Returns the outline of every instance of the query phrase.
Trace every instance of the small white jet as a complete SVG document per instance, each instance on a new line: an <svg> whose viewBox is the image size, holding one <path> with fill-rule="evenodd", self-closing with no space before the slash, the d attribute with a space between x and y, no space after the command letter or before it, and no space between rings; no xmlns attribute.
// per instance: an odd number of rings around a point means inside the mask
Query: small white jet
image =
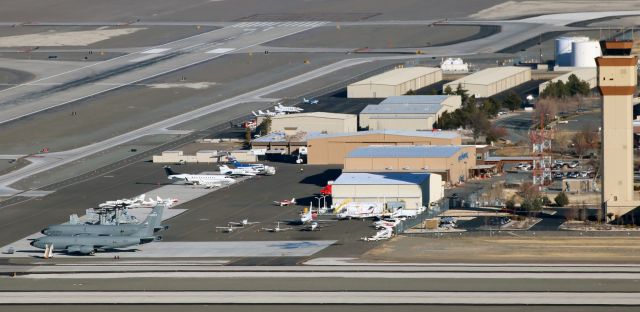
<svg viewBox="0 0 640 312"><path fill-rule="evenodd" d="M310 104L314 105L319 103L319 100L315 99L309 99L303 98L303 103L306 104Z"/></svg>
<svg viewBox="0 0 640 312"><path fill-rule="evenodd" d="M228 184L234 183L236 181L234 179L224 175L220 174L201 174L197 175L189 174L185 174L174 172L170 167L166 166L164 168L169 180L182 180L187 184L198 185L202 185L206 187L213 187L217 185Z"/></svg>
<svg viewBox="0 0 640 312"><path fill-rule="evenodd" d="M256 117L271 117L279 115L283 115L285 113L273 112L267 110L264 112L260 110L257 111L259 112L252 111L252 114Z"/></svg>
<svg viewBox="0 0 640 312"><path fill-rule="evenodd" d="M229 222L229 225L233 226L237 226L242 227L248 226L256 224L258 224L261 222L249 222L248 219L244 219L239 222Z"/></svg>
<svg viewBox="0 0 640 312"><path fill-rule="evenodd" d="M221 165L220 167L219 165L219 170L220 174L224 175L241 176L254 176L258 174L260 172L255 169L249 167L235 168L231 168L225 165Z"/></svg>
<svg viewBox="0 0 640 312"><path fill-rule="evenodd" d="M281 228L280 226L280 222L277 222L277 224L275 228L262 228L262 231L265 231L274 233L291 230L294 229L290 227L286 228Z"/></svg>
<svg viewBox="0 0 640 312"><path fill-rule="evenodd" d="M392 228L398 225L401 221L400 219L385 219L374 222L373 224L376 229L381 229L389 227L393 227Z"/></svg>
<svg viewBox="0 0 640 312"><path fill-rule="evenodd" d="M365 237L361 238L361 240L366 241L377 241L389 239L393 236L393 227L385 227L379 231L374 235L369 237Z"/></svg>
<svg viewBox="0 0 640 312"><path fill-rule="evenodd" d="M292 113L299 113L304 111L304 109L298 107L292 106L285 106L279 103L279 104L274 107L275 111L278 113L283 113L287 114Z"/></svg>

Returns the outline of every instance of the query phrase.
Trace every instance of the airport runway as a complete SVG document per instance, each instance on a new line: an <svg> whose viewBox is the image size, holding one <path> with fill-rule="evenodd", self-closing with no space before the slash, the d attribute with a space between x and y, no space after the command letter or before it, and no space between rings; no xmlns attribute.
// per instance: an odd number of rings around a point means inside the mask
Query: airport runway
<svg viewBox="0 0 640 312"><path fill-rule="evenodd" d="M535 306L545 309L549 306L580 307L587 311L605 307L638 307L640 303L636 286L640 276L640 268L636 265L515 265L478 265L456 264L412 265L372 263L341 266L251 267L192 265L174 268L175 273L168 273L166 268L154 273L154 266L164 266L160 263L147 263L148 272L130 272L126 264L119 266L92 265L85 273L76 273L84 268L70 263L65 265L33 267L31 271L22 269L16 277L9 277L12 266L0 266L0 271L5 272L0 287L6 295L0 297L0 304L34 305L61 304L74 304L78 298L84 298L82 304L105 305L143 305L163 303L197 305L203 304L226 305L283 305L292 304L304 307L329 304L403 306L412 305L448 307L462 305L470 307L499 306L506 311Z"/></svg>

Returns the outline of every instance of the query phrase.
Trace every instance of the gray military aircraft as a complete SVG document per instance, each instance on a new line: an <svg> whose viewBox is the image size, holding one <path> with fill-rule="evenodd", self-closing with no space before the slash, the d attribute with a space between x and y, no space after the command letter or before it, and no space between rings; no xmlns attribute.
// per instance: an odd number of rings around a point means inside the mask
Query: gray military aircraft
<svg viewBox="0 0 640 312"><path fill-rule="evenodd" d="M33 240L30 245L37 248L45 249L49 246L53 246L53 251L65 252L71 254L92 255L99 251L103 251L129 247L161 240L161 237L154 237L154 228L160 223L162 212L157 206L137 231L131 235L127 236L94 235L85 233L69 236L44 236Z"/></svg>
<svg viewBox="0 0 640 312"><path fill-rule="evenodd" d="M161 226L162 215L165 205L161 204L155 206L147 220L140 224L119 224L115 225L99 224L65 224L51 225L41 230L41 233L48 236L70 236L84 234L102 236L129 236L134 234L144 227L144 223L148 221L152 214L157 214L160 218L155 218L157 222L150 224L154 226L154 232L168 229L168 226Z"/></svg>

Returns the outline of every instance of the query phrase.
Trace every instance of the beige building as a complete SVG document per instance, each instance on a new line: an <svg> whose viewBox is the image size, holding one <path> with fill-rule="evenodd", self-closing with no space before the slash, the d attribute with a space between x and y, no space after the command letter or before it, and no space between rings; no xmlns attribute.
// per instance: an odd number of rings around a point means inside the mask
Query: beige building
<svg viewBox="0 0 640 312"><path fill-rule="evenodd" d="M448 87L455 91L459 85L464 89L467 90L469 95L473 95L477 98L489 97L517 86L531 80L531 69L526 67L505 66L501 67L488 68L446 84L443 87L443 91Z"/></svg>
<svg viewBox="0 0 640 312"><path fill-rule="evenodd" d="M373 145L461 145L461 137L456 131L384 131L377 130L373 131L362 131L353 133L333 134L307 134L307 150L308 155L307 162L310 164L344 164L344 160L348 153L357 148Z"/></svg>
<svg viewBox="0 0 640 312"><path fill-rule="evenodd" d="M566 73L555 78L549 81L547 81L539 85L539 93L542 93L547 86L551 83L555 83L556 82L561 81L565 83L568 82L570 76L575 75L578 79L583 80L589 83L590 88L595 88L597 85L597 68L581 68L570 72Z"/></svg>
<svg viewBox="0 0 640 312"><path fill-rule="evenodd" d="M430 145L432 146L371 146L358 148L347 154L344 164L344 172L427 172L441 174L442 180L453 184L468 180L470 172L476 165L476 146L461 146L457 145L443 146Z"/></svg>
<svg viewBox="0 0 640 312"><path fill-rule="evenodd" d="M442 80L442 70L438 68L425 67L415 66L417 67L399 68L347 85L347 98L385 98L391 96L405 95L410 90L416 90L435 83Z"/></svg>
<svg viewBox="0 0 640 312"><path fill-rule="evenodd" d="M634 176L633 127L633 96L636 92L637 80L637 69L638 57L628 55L632 47L632 41L620 41L618 42L606 42L603 48L604 56L596 58L598 74L598 87L602 96L602 201L608 213L612 213L617 216L621 216L636 208L640 203L634 199Z"/></svg>
<svg viewBox="0 0 640 312"><path fill-rule="evenodd" d="M357 131L357 116L352 114L346 114L319 112L312 112L308 113L301 113L281 115L270 117L272 121L271 126L271 132L280 132L288 134L292 134L300 132L325 132L330 133L343 132L353 132ZM260 124L266 117L259 117L256 123Z"/></svg>
<svg viewBox="0 0 640 312"><path fill-rule="evenodd" d="M416 209L422 207L428 207L430 203L440 200L444 195L444 189L440 175L435 174L421 173L387 173L383 174L369 173L344 173L336 179L332 185L332 201L335 205L339 205L349 203L371 203L378 202L382 203L397 202L403 202L406 209Z"/></svg>
<svg viewBox="0 0 640 312"><path fill-rule="evenodd" d="M359 124L360 128L372 130L405 130L409 131L432 130L434 124L442 113L447 111L451 112L461 107L461 97L448 95L408 95L404 96L393 96L386 99L377 105L369 105L362 110L359 115Z"/></svg>

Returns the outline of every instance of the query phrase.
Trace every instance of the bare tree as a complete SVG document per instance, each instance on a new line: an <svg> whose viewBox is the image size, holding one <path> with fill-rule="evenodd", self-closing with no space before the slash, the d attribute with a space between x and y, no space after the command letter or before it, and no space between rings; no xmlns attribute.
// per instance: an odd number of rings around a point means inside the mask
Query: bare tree
<svg viewBox="0 0 640 312"><path fill-rule="evenodd" d="M558 111L558 104L561 100L556 99L552 98L546 98L544 99L539 99L537 103L536 102L535 114L534 118L535 122L539 124L542 123L542 118L545 124L555 117Z"/></svg>

